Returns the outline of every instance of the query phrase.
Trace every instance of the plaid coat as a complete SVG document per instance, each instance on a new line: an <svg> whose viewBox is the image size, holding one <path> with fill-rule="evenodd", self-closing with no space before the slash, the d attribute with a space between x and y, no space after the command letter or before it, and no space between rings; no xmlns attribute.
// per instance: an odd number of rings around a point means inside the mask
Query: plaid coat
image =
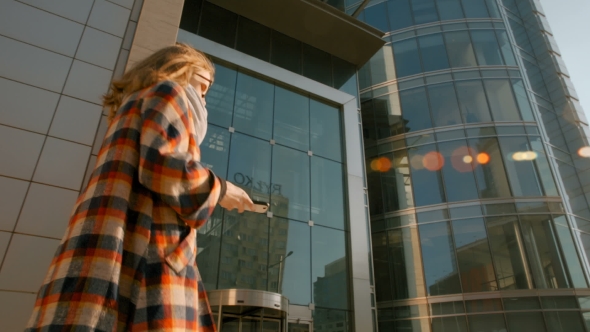
<svg viewBox="0 0 590 332"><path fill-rule="evenodd" d="M193 117L183 88L175 82L165 81L129 96L118 111L108 129L89 183L76 202L69 224L38 294L33 313L25 331L188 331L209 332L215 329L207 298L196 264L196 229L202 226L212 213L225 188L225 183L200 163L200 152L195 139Z"/></svg>

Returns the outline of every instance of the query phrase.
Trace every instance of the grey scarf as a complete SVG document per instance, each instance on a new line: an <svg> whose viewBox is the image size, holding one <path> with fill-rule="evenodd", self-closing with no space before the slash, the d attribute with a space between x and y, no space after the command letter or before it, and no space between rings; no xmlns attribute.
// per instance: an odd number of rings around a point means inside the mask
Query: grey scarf
<svg viewBox="0 0 590 332"><path fill-rule="evenodd" d="M203 103L196 90L192 85L188 84L185 90L189 103L189 107L193 114L194 120L195 129L195 133L197 137L197 144L200 145L204 139L207 131L207 117L208 113Z"/></svg>

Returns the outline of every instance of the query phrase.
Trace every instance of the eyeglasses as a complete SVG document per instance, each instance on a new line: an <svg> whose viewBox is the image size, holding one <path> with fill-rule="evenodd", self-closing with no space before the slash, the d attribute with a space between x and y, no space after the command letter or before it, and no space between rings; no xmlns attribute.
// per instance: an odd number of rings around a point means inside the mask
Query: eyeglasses
<svg viewBox="0 0 590 332"><path fill-rule="evenodd" d="M207 78L202 75L201 75L197 73L194 74L202 78L208 82L209 82L209 87L207 88L210 88L213 83L213 80Z"/></svg>

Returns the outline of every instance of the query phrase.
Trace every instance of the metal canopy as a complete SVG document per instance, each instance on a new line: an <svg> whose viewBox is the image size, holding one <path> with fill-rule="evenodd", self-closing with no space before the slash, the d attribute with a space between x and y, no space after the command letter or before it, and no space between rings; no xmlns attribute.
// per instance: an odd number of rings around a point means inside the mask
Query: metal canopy
<svg viewBox="0 0 590 332"><path fill-rule="evenodd" d="M208 0L213 3L224 8L312 46L336 56L360 67L370 59L385 43L381 38L384 33L328 5L317 0Z"/></svg>

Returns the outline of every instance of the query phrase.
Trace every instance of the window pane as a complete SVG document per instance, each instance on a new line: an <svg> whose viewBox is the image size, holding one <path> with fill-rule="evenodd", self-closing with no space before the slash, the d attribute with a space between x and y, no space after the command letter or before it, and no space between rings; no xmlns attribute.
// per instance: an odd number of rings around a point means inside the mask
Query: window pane
<svg viewBox="0 0 590 332"><path fill-rule="evenodd" d="M303 43L303 76L332 87L332 75L331 56L330 54L313 47Z"/></svg>
<svg viewBox="0 0 590 332"><path fill-rule="evenodd" d="M578 309L578 302L574 296L545 296L541 298L541 302L543 309Z"/></svg>
<svg viewBox="0 0 590 332"><path fill-rule="evenodd" d="M513 310L530 310L541 309L539 300L536 296L534 297L526 297L516 298L518 297L510 298L503 298L504 305L506 311Z"/></svg>
<svg viewBox="0 0 590 332"><path fill-rule="evenodd" d="M447 20L458 19L464 18L463 11L461 7L460 0L437 0L438 9L440 16L441 21Z"/></svg>
<svg viewBox="0 0 590 332"><path fill-rule="evenodd" d="M542 141L540 137L529 137L529 141L531 142L532 150L536 152L537 156L534 162L536 165L539 172L540 177L543 184L544 191L546 196L559 196L556 186L548 160L547 156L543 147Z"/></svg>
<svg viewBox="0 0 590 332"><path fill-rule="evenodd" d="M223 210L220 206L215 208L214 212L205 225L198 229L197 238L197 242L198 248L196 261L205 287L208 289L217 289L218 274L220 259L221 236L222 232ZM228 259L237 264L230 255Z"/></svg>
<svg viewBox="0 0 590 332"><path fill-rule="evenodd" d="M351 318L348 311L329 309L317 308L313 312L313 331L324 331L328 329L328 326L337 326L340 330L345 331L352 331L351 322Z"/></svg>
<svg viewBox="0 0 590 332"><path fill-rule="evenodd" d="M378 138L385 138L404 133L406 130L404 122L401 115L401 108L399 94L396 92L391 94L373 99L373 105L375 114Z"/></svg>
<svg viewBox="0 0 590 332"><path fill-rule="evenodd" d="M283 68L299 74L301 74L301 60L302 56L301 51L301 42L297 40L272 30L271 55L271 63Z"/></svg>
<svg viewBox="0 0 590 332"><path fill-rule="evenodd" d="M269 219L264 215L252 213L242 215L234 211L225 211L224 216L223 233L220 260L220 264L219 289L230 288L253 289L266 290L268 249L268 235ZM258 266L263 265L263 270Z"/></svg>
<svg viewBox="0 0 590 332"><path fill-rule="evenodd" d="M509 331L529 331L542 332L546 331L542 312L524 312L522 313L507 313L506 315L508 326Z"/></svg>
<svg viewBox="0 0 590 332"><path fill-rule="evenodd" d="M409 0L390 0L388 4L388 10L390 26L391 31L393 31L411 26L413 25L413 22L411 13L411 9L409 4Z"/></svg>
<svg viewBox="0 0 590 332"><path fill-rule="evenodd" d="M511 45L510 40L509 40L505 30L495 30L496 32L498 41L504 58L504 60L507 66L517 66L513 51Z"/></svg>
<svg viewBox="0 0 590 332"><path fill-rule="evenodd" d="M432 122L430 116L428 101L425 88L424 87L401 91L400 94L400 100L402 109L402 113L406 126L408 132L431 128L432 128Z"/></svg>
<svg viewBox="0 0 590 332"><path fill-rule="evenodd" d="M314 100L310 100L310 115L311 121L310 125L311 135L311 148L313 154L341 162L342 160L342 147L341 143L342 139L341 128L341 110L337 108Z"/></svg>
<svg viewBox="0 0 590 332"><path fill-rule="evenodd" d="M555 235L551 226L551 220L549 216L539 215L527 215L521 217L523 238L534 282L536 288L569 288L569 283L559 250L559 246L556 242Z"/></svg>
<svg viewBox="0 0 590 332"><path fill-rule="evenodd" d="M465 16L468 18L480 18L489 17L486 5L484 0L462 0L464 11L465 9Z"/></svg>
<svg viewBox="0 0 590 332"><path fill-rule="evenodd" d="M242 188L255 199L265 201L269 201L269 196L272 191L276 192L277 188L273 188L270 178L271 146L268 142L235 132L232 136L229 167L227 179Z"/></svg>
<svg viewBox="0 0 590 332"><path fill-rule="evenodd" d="M532 112L528 97L522 81L523 80L512 80L511 82L520 111L522 117L524 121L535 121Z"/></svg>
<svg viewBox="0 0 590 332"><path fill-rule="evenodd" d="M480 198L506 197L510 197L510 191L497 139L495 138L480 138L478 139L470 139L469 144L473 154L476 156L475 174L479 190Z"/></svg>
<svg viewBox="0 0 590 332"><path fill-rule="evenodd" d="M286 296L291 304L308 305L311 301L311 275L310 252L311 248L310 239L310 227L305 223L279 218L272 218L270 222L271 228L269 270L269 284L268 291L281 293Z"/></svg>
<svg viewBox="0 0 590 332"><path fill-rule="evenodd" d="M373 260L374 264L375 282L375 287L379 290L375 292L376 297L378 302L387 301L392 300L392 294L389 267L390 261L388 257L387 236L387 232L372 233Z"/></svg>
<svg viewBox="0 0 590 332"><path fill-rule="evenodd" d="M383 197L381 176L379 171L371 170L370 163L377 158L373 159L366 159L366 164L368 189L369 203L369 208L371 215L379 214L383 213Z"/></svg>
<svg viewBox="0 0 590 332"><path fill-rule="evenodd" d="M470 149L468 148L465 140L447 142L438 144L439 150L444 159L444 165L442 169L442 173L445 185L445 190L447 201L451 202L478 199L478 192L473 171L474 164L470 161L474 156Z"/></svg>
<svg viewBox="0 0 590 332"><path fill-rule="evenodd" d="M435 5L434 0L411 0L411 5L413 10L413 14L414 20L416 25L438 21L438 16Z"/></svg>
<svg viewBox="0 0 590 332"><path fill-rule="evenodd" d="M368 7L364 10L365 18L365 23L366 23L384 32L389 31L387 16L386 2L382 2L378 4Z"/></svg>
<svg viewBox="0 0 590 332"><path fill-rule="evenodd" d="M471 292L494 291L498 289L494 273L494 269L491 258L484 223L482 218L455 220L452 223L459 269L461 277L463 292Z"/></svg>
<svg viewBox="0 0 590 332"><path fill-rule="evenodd" d="M242 73L238 73L237 88L235 102L235 109L233 123L233 127L238 131L260 138L270 140L272 129L273 104L274 88L272 84Z"/></svg>
<svg viewBox="0 0 590 332"><path fill-rule="evenodd" d="M470 32L473 40L473 44L479 65L484 66L502 65L504 64L498 43L496 37L494 30L475 30Z"/></svg>
<svg viewBox="0 0 590 332"><path fill-rule="evenodd" d="M230 69L219 64L215 64L216 73L215 74L215 82L206 95L206 106L208 113L207 122L227 128L231 126L232 116L234 105L234 100L236 85L236 78L237 74L234 69Z"/></svg>
<svg viewBox="0 0 590 332"><path fill-rule="evenodd" d="M494 80L483 80L493 116L495 121L522 121L517 107L512 90L510 81L506 79L498 79Z"/></svg>
<svg viewBox="0 0 590 332"><path fill-rule="evenodd" d="M443 203L445 200L442 180L440 170L444 161L436 149L435 144L431 144L409 149L409 154L412 176L412 182L416 206L422 206Z"/></svg>
<svg viewBox="0 0 590 332"><path fill-rule="evenodd" d="M203 11L201 15L201 20L199 30L199 35L216 42L234 49L237 26L238 15L221 7L215 5L206 1L203 4Z"/></svg>
<svg viewBox="0 0 590 332"><path fill-rule="evenodd" d="M392 44L395 60L395 66L398 79L399 78L412 75L417 74L422 72L420 61L420 57L417 44L416 39L412 38L404 41L396 42Z"/></svg>
<svg viewBox="0 0 590 332"><path fill-rule="evenodd" d="M464 305L462 301L456 301L452 302L432 303L431 306L431 314L436 316L441 315L447 315L465 313Z"/></svg>
<svg viewBox="0 0 590 332"><path fill-rule="evenodd" d="M416 227L412 226L390 231L388 232L389 242L389 269L392 277L393 299L396 300L420 297L425 296L425 287L420 257L420 253L418 233Z"/></svg>
<svg viewBox="0 0 590 332"><path fill-rule="evenodd" d="M504 320L504 316L501 314L490 314L486 315L472 315L468 316L469 324L470 331L479 332L493 332L506 331L506 326Z"/></svg>
<svg viewBox="0 0 590 332"><path fill-rule="evenodd" d="M429 319L418 319L414 320L406 320L394 321L395 328L391 331L401 331L424 332L430 332L430 324ZM390 330L383 330L379 329L379 331L388 331Z"/></svg>
<svg viewBox="0 0 590 332"><path fill-rule="evenodd" d="M236 48L237 50L260 59L267 62L269 61L270 53L270 45L271 29L258 23L245 18L246 17L239 17L238 28L238 34Z"/></svg>
<svg viewBox="0 0 590 332"><path fill-rule="evenodd" d="M334 88L338 89L351 95L358 97L358 91L356 71L356 66L341 59L333 56L332 60L334 68L333 72L334 78ZM393 68L393 60L391 65Z"/></svg>
<svg viewBox="0 0 590 332"><path fill-rule="evenodd" d="M229 152L230 132L225 128L221 128L210 124L207 129L207 133L200 147L201 151L201 162L210 169L217 175L223 178L226 177Z"/></svg>
<svg viewBox="0 0 590 332"><path fill-rule="evenodd" d="M439 33L420 37L418 39L420 47L420 51L422 58L422 62L425 72L445 69L449 68L449 64L445 47L443 40L442 34Z"/></svg>
<svg viewBox="0 0 590 332"><path fill-rule="evenodd" d="M311 178L312 220L317 224L339 229L345 229L346 225L346 220L344 208L344 196L343 169L342 164L312 155L311 160Z"/></svg>
<svg viewBox="0 0 590 332"><path fill-rule="evenodd" d="M545 312L545 318L547 322L548 331L555 332L584 332L585 330L581 317L579 312L575 311L573 312L568 311L564 312Z"/></svg>
<svg viewBox="0 0 590 332"><path fill-rule="evenodd" d="M419 226L420 240L423 255L424 269L428 295L432 296L450 294L461 293L461 289L457 267L457 262L453 250L453 242L450 232L448 222L440 222L438 223L423 225Z"/></svg>
<svg viewBox="0 0 590 332"><path fill-rule="evenodd" d="M564 216L557 216L559 217L554 217L556 225L555 226L557 234L561 244L562 251L563 251L573 285L576 288L587 288L588 284L586 282L582 268L580 264L580 260L573 241L572 236L568 227L559 224L567 224L566 217Z"/></svg>
<svg viewBox="0 0 590 332"><path fill-rule="evenodd" d="M487 7L490 14L490 17L495 18L501 18L500 12L496 0L486 0Z"/></svg>
<svg viewBox="0 0 590 332"><path fill-rule="evenodd" d="M415 206L414 205L412 191L408 156L406 150L400 150L386 156L386 158L391 158L393 156L391 168L385 172L381 173L381 181L383 188L383 193L385 205L384 208L386 212L401 210Z"/></svg>
<svg viewBox="0 0 590 332"><path fill-rule="evenodd" d="M390 45L385 45L373 55L369 62L370 69L371 73L371 85L374 85L388 81L396 79L396 74L394 66L393 51Z"/></svg>
<svg viewBox="0 0 590 332"><path fill-rule="evenodd" d="M468 313L485 312L502 311L502 305L500 299L485 299L483 300L476 300L466 301L465 303Z"/></svg>
<svg viewBox="0 0 590 332"><path fill-rule="evenodd" d="M456 82L456 87L459 100L464 121L468 123L488 122L491 121L491 117L482 83L479 79L475 81L468 81Z"/></svg>
<svg viewBox="0 0 590 332"><path fill-rule="evenodd" d="M429 99L431 107L432 115L435 127L456 125L462 123L461 116L453 83L442 83L444 84L428 85L428 91Z"/></svg>
<svg viewBox="0 0 590 332"><path fill-rule="evenodd" d="M486 218L486 224L488 232L488 236L494 262L498 285L498 290L525 289L529 289L525 267L524 254L522 247L522 241L520 238L519 229L516 216L506 216L504 217L490 217Z"/></svg>
<svg viewBox="0 0 590 332"><path fill-rule="evenodd" d="M319 307L343 309L348 309L348 271L346 255L346 233L342 231L330 229L320 226L312 226L312 273L313 295L315 305Z"/></svg>
<svg viewBox="0 0 590 332"><path fill-rule="evenodd" d="M475 56L469 34L467 31L460 31L456 32L449 32L445 33L446 46L451 66L454 67L468 67L477 65L475 58Z"/></svg>
<svg viewBox="0 0 590 332"><path fill-rule="evenodd" d="M271 211L277 216L298 220L306 222L310 220L310 163L308 154L303 152L284 147L274 144L272 158L272 180Z"/></svg>
<svg viewBox="0 0 590 332"><path fill-rule="evenodd" d="M432 318L432 332L445 332L449 331L458 332L468 332L467 327L466 320L465 316L456 316L452 317L448 317Z"/></svg>
<svg viewBox="0 0 590 332"><path fill-rule="evenodd" d="M276 143L284 145L307 152L309 148L309 98L294 92L275 86L274 125L273 137L276 141Z"/></svg>
<svg viewBox="0 0 590 332"><path fill-rule="evenodd" d="M532 154L532 149L528 141L527 137L500 137L499 141L503 153L506 170L509 177L512 190L514 196L543 196L539 175L536 168L534 167L533 160L529 160L528 154Z"/></svg>

